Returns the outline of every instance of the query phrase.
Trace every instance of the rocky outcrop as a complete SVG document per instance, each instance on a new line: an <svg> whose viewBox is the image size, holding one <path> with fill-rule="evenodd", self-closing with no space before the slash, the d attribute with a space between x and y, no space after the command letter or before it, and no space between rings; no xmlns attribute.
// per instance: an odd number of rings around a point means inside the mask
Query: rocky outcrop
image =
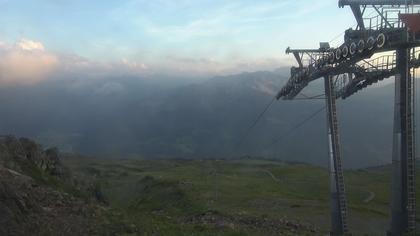
<svg viewBox="0 0 420 236"><path fill-rule="evenodd" d="M18 139L12 136L0 136L0 235L107 235L109 231L102 216L106 214L107 208L96 201L95 196L102 192L97 186L94 193L87 192L81 187L75 185L75 180L61 163L59 151L54 148L43 150L41 146L29 139L23 138ZM91 183L86 186L96 186Z"/></svg>
<svg viewBox="0 0 420 236"><path fill-rule="evenodd" d="M90 207L82 200L74 197L68 194L49 187L37 184L32 178L9 169L0 166L0 235L90 235L89 227L91 216L94 215L94 209Z"/></svg>
<svg viewBox="0 0 420 236"><path fill-rule="evenodd" d="M17 171L23 171L24 166L34 166L47 173L54 176L61 176L65 175L65 170L61 164L59 157L58 149L54 148L43 150L41 146L33 141L29 139L25 138L17 138L13 136L0 136L0 164L7 168Z"/></svg>

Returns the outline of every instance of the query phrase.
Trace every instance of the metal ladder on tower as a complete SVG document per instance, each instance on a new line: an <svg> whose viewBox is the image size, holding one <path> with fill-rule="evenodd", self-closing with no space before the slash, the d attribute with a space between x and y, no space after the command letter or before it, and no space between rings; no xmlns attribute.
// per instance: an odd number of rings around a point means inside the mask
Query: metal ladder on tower
<svg viewBox="0 0 420 236"><path fill-rule="evenodd" d="M347 204L346 200L345 187L343 173L341 160L340 141L338 131L338 125L336 105L336 98L334 90L334 86L332 82L329 82L330 86L329 90L331 91L331 98L328 105L332 114L332 125L333 143L334 147L333 148L335 155L334 165L336 174L336 185L338 197L338 201L342 227L344 234L348 233L347 216Z"/></svg>
<svg viewBox="0 0 420 236"><path fill-rule="evenodd" d="M413 94L414 86L414 79L409 75L407 83L407 114L406 119L407 129L407 167L406 165L407 171L407 213L408 221L407 230L412 233L415 229L416 224L415 217L415 207L416 203L415 192L415 170L416 166L415 159L414 133L413 120L414 122L414 98Z"/></svg>

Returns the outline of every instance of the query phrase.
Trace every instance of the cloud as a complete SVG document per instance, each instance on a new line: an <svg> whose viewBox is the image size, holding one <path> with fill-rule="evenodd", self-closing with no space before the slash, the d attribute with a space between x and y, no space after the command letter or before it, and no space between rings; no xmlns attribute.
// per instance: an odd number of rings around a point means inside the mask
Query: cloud
<svg viewBox="0 0 420 236"><path fill-rule="evenodd" d="M47 50L43 43L28 39L22 39L12 44L10 44L0 41L0 86L9 85L32 85L50 79L61 77L83 77L87 79L94 78L108 77L126 75L137 75L145 73L149 68L143 63L135 60L131 60L124 58L118 61L108 61L102 62L93 60L72 54L54 53Z"/></svg>
<svg viewBox="0 0 420 236"><path fill-rule="evenodd" d="M58 66L59 60L57 56L51 53L45 51L45 49L42 43L25 39L23 39L11 46L4 43L0 45L0 82L2 85L7 84L33 84L44 80L48 75L51 72Z"/></svg>
<svg viewBox="0 0 420 236"><path fill-rule="evenodd" d="M146 78L158 75L170 75L174 77L206 77L236 73L245 71L272 70L282 66L282 57L262 57L251 60L249 59L244 59L240 56L225 58L202 57L198 55L193 57L182 56L178 53L167 54L158 60L154 61L150 61L146 64L142 60L134 58L121 58L120 60L108 61L103 61L95 60L83 57L76 54L54 53L50 51L40 42L28 39L22 39L14 43L5 43L0 41L0 86L11 85L32 85L49 80L64 78L74 78L86 80L93 79L132 77ZM99 94L113 94L121 91L123 89L117 84L110 84L96 91Z"/></svg>
<svg viewBox="0 0 420 236"><path fill-rule="evenodd" d="M132 70L137 71L142 71L147 69L147 67L144 63L134 62L136 61L131 61L125 58L124 58L122 59L121 60L121 64Z"/></svg>
<svg viewBox="0 0 420 236"><path fill-rule="evenodd" d="M86 78L98 78L129 75L127 76L138 76L146 74L150 72L148 66L141 62L135 60L131 60L124 58L118 61L108 61L102 62L93 60L76 55L60 55L60 66L58 72L63 74L72 75L82 76Z"/></svg>
<svg viewBox="0 0 420 236"><path fill-rule="evenodd" d="M252 60L250 59L243 59L240 57L233 57L226 60L220 60L212 58L202 57L183 57L175 55L167 55L164 62L163 60L158 66L150 68L156 71L158 70L165 73L190 77L200 76L203 77L215 76L233 74L245 72L251 72L265 70L273 70L289 65L293 61L281 56L263 57L256 58Z"/></svg>
<svg viewBox="0 0 420 236"><path fill-rule="evenodd" d="M324 0L316 1L308 8L307 1L285 0L283 1L252 2L236 1L229 1L225 4L215 4L202 15L198 17L194 17L185 22L176 24L162 24L157 20L149 20L143 25L148 33L166 38L172 41L190 41L197 38L210 37L223 37L227 40L227 36L236 37L244 37L251 29L255 33L255 29L262 28L264 23L271 24L275 21L278 26L283 22L288 22L289 20L305 22L306 16L331 4L330 0ZM198 9L202 7L200 3L196 3L193 1L188 1L188 8ZM181 6L170 6L176 9L183 10ZM293 9L293 11L285 11L286 8ZM247 36L251 38L256 36Z"/></svg>
<svg viewBox="0 0 420 236"><path fill-rule="evenodd" d="M44 51L45 49L43 44L39 42L34 41L26 39L22 39L16 43L17 48L27 51Z"/></svg>

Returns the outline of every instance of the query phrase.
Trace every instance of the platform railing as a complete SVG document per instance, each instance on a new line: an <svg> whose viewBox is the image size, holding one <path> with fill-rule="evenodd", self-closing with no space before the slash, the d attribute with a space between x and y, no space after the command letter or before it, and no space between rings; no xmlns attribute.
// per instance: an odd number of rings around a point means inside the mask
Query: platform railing
<svg viewBox="0 0 420 236"><path fill-rule="evenodd" d="M374 16L370 16L363 17L366 29L371 30L378 30L390 28L402 28L406 25L399 19L399 14L404 13L420 13L420 6L414 6L414 7L402 5L403 6L382 7L376 8L380 13L380 14L373 9L372 10L371 14L373 13Z"/></svg>

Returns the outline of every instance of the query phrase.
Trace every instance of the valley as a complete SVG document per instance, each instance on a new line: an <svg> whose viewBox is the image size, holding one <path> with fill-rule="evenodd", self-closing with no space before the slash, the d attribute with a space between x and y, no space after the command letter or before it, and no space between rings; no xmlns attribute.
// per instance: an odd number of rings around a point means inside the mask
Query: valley
<svg viewBox="0 0 420 236"><path fill-rule="evenodd" d="M138 228L152 235L157 232L163 235L174 235L181 232L191 232L191 235L210 235L215 233L219 235L290 235L298 234L315 235L325 235L329 228L329 203L328 174L326 169L301 163L290 163L268 160L245 159L239 160L109 160L69 158L64 161L76 175L94 177L100 184L105 197L111 206L123 212L128 221L133 220ZM349 224L354 235L382 235L388 224L389 182L390 178L388 166L348 171L345 176L349 206Z"/></svg>

